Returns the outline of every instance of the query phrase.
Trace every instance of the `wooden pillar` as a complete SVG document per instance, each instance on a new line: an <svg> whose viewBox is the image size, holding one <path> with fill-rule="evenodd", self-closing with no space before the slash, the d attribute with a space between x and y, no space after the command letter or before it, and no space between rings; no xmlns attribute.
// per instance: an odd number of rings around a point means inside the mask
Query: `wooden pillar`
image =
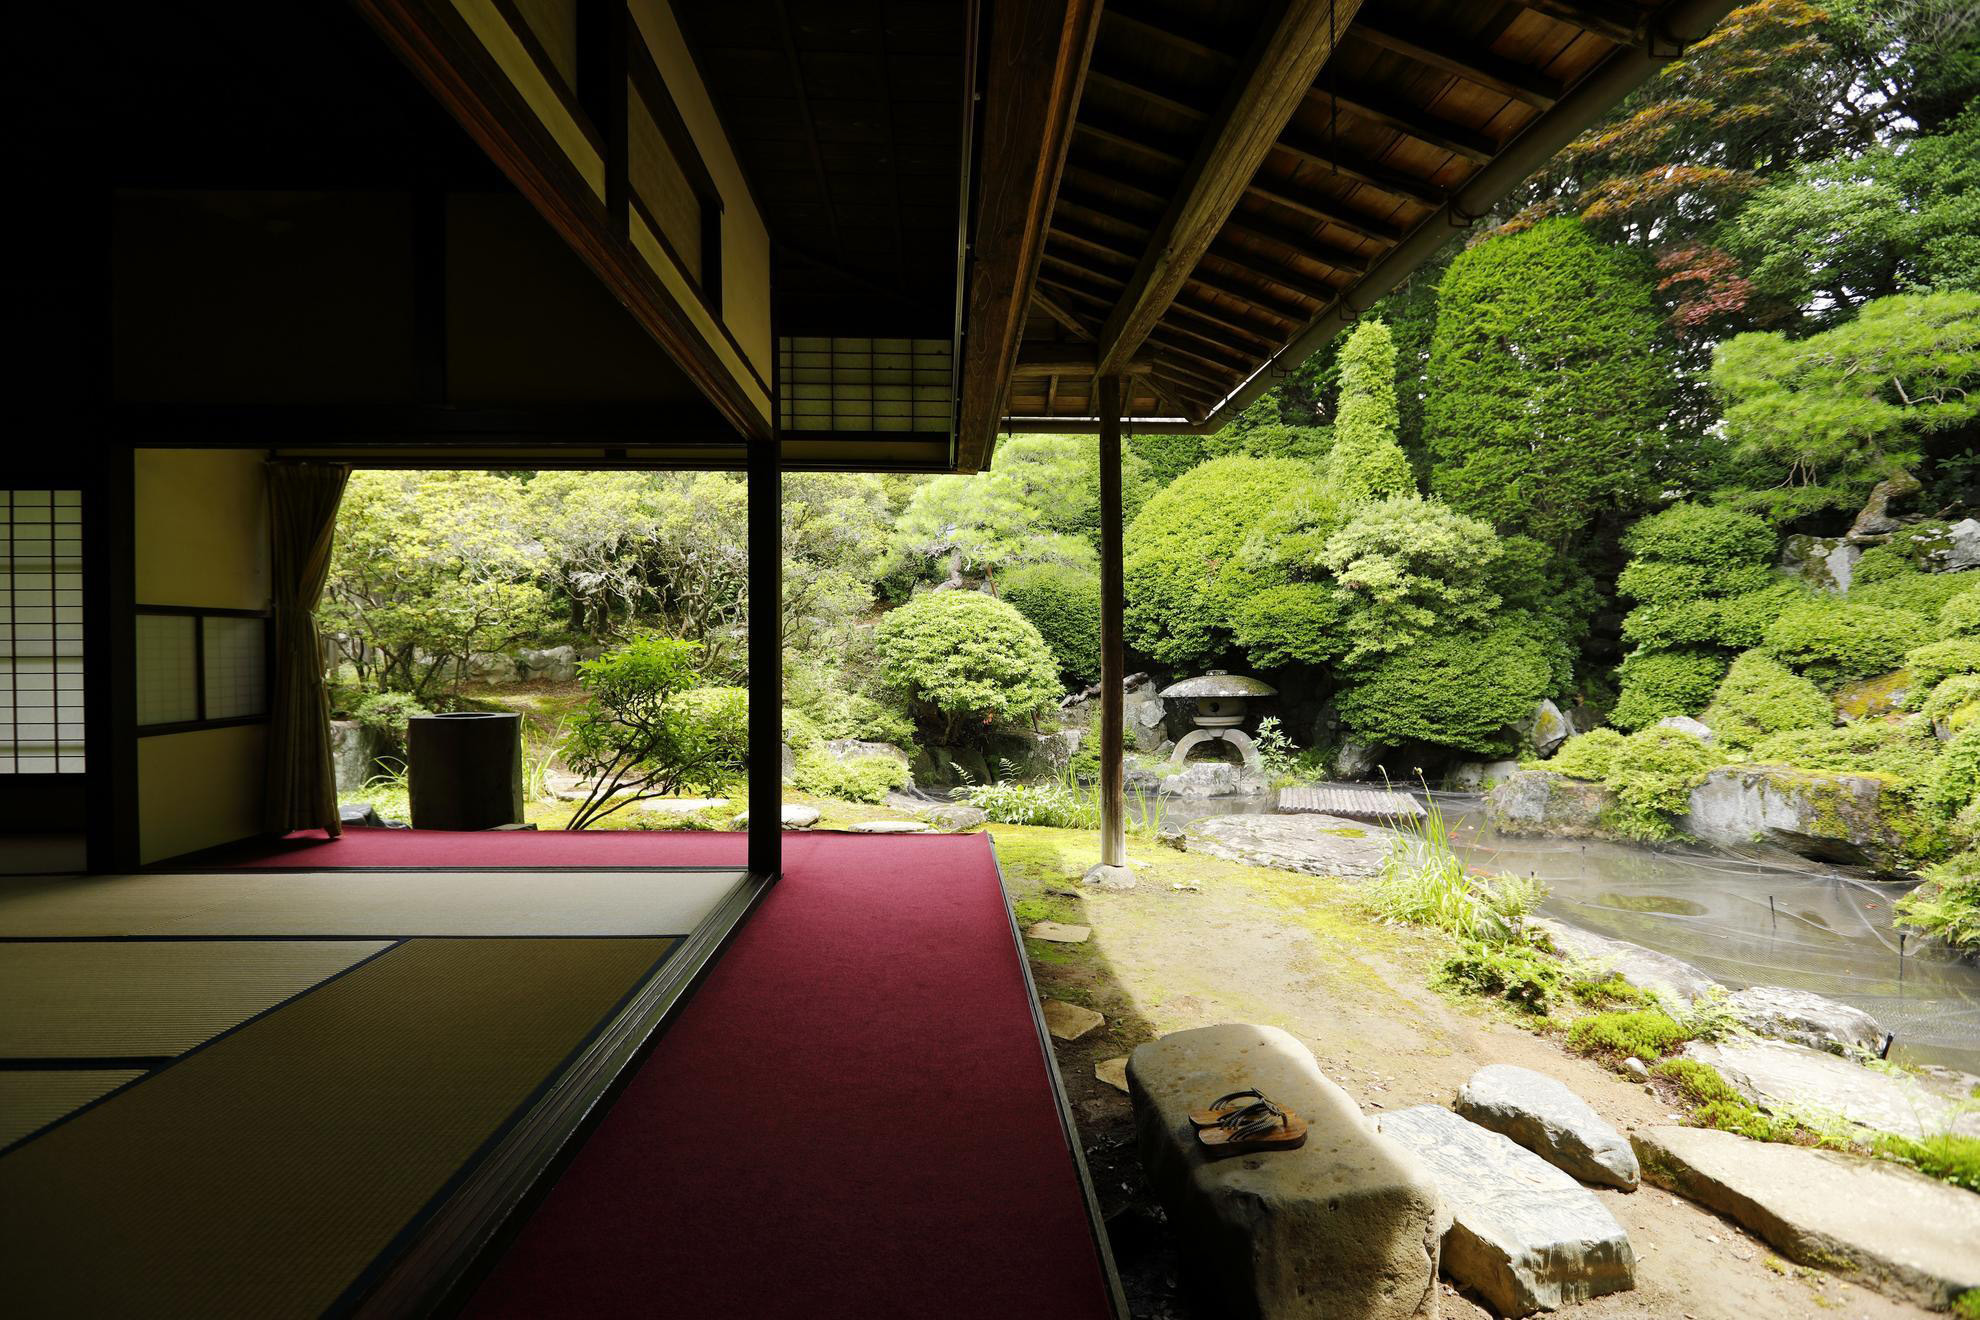
<svg viewBox="0 0 1980 1320"><path fill-rule="evenodd" d="M1105 867L1126 866L1123 752L1124 706L1122 515L1121 462L1121 378L1107 374L1096 381L1099 415L1099 455L1101 720L1099 753L1101 825L1100 863Z"/></svg>
<svg viewBox="0 0 1980 1320"><path fill-rule="evenodd" d="M782 692L781 474L779 446L773 439L749 443L747 464L748 598L748 868L753 875L773 876L781 872L781 726Z"/></svg>

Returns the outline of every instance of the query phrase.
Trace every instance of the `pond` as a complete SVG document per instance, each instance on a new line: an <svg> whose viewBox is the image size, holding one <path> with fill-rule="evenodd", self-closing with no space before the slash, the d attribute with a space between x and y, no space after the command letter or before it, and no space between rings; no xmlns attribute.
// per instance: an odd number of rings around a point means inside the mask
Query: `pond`
<svg viewBox="0 0 1980 1320"><path fill-rule="evenodd" d="M1940 1064L1980 1075L1980 965L1900 932L1892 924L1892 903L1911 886L1869 881L1827 865L1777 853L1499 836L1486 820L1481 796L1431 793L1443 811L1457 848L1469 863L1488 869L1538 877L1550 885L1545 914L1599 934L1629 940L1686 960L1728 986L1777 985L1807 990L1862 1008L1897 1035L1890 1057L1899 1062ZM1274 795L1167 802L1164 823L1179 826L1206 815L1273 810Z"/></svg>

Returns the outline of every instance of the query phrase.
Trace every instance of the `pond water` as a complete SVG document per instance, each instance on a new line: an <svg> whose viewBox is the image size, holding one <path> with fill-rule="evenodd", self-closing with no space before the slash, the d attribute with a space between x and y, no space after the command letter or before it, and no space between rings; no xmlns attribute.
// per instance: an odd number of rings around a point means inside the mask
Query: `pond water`
<svg viewBox="0 0 1980 1320"><path fill-rule="evenodd" d="M1942 1064L1980 1075L1980 966L1903 934L1892 925L1892 903L1911 886L1870 881L1820 863L1772 852L1748 854L1701 848L1649 847L1595 841L1502 837L1490 828L1478 795L1435 793L1459 852L1474 866L1542 878L1552 890L1542 909L1547 915L1596 933L1631 941L1682 958L1733 988L1762 983L1804 989L1863 1008L1897 1036L1890 1057L1901 1062ZM1208 815L1273 809L1274 795L1166 803L1165 823L1177 825Z"/></svg>

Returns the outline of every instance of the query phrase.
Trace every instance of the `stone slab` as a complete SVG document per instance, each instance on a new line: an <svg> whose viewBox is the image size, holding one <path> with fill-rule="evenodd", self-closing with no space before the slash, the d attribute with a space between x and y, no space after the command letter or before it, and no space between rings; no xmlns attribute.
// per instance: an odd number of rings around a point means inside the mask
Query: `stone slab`
<svg viewBox="0 0 1980 1320"><path fill-rule="evenodd" d="M1275 868L1315 875L1358 879L1379 876L1397 835L1379 827L1333 816L1314 814L1289 815L1235 814L1204 818L1191 824L1185 832L1186 849L1246 865Z"/></svg>
<svg viewBox="0 0 1980 1320"><path fill-rule="evenodd" d="M1543 932L1558 950L1572 958L1613 970L1633 986L1650 992L1667 994L1689 1002L1718 987L1716 982L1698 968L1682 960L1631 942L1603 936L1546 918L1528 918L1527 928Z"/></svg>
<svg viewBox="0 0 1980 1320"><path fill-rule="evenodd" d="M1126 1069L1128 1061L1126 1055L1097 1062L1094 1067L1094 1077L1103 1083L1125 1094L1129 1091Z"/></svg>
<svg viewBox="0 0 1980 1320"><path fill-rule="evenodd" d="M1634 1191L1639 1181L1638 1162L1626 1139L1566 1085L1552 1077L1515 1065L1493 1064L1478 1070L1458 1092L1454 1107L1465 1119L1509 1138L1579 1180Z"/></svg>
<svg viewBox="0 0 1980 1320"><path fill-rule="evenodd" d="M1041 1005L1041 1013L1050 1034L1057 1039L1067 1041L1077 1040L1103 1024L1105 1020L1103 1015L1086 1007L1054 999L1045 999Z"/></svg>
<svg viewBox="0 0 1980 1320"><path fill-rule="evenodd" d="M1786 987L1754 986L1734 992L1724 1002L1742 1024L1756 1034L1804 1045L1833 1054L1845 1054L1852 1049L1874 1051L1881 1045L1884 1031L1880 1023L1861 1009L1806 991Z"/></svg>
<svg viewBox="0 0 1980 1320"><path fill-rule="evenodd" d="M1502 1316L1522 1316L1634 1287L1634 1254L1626 1233L1599 1200L1571 1177L1509 1139L1438 1106L1425 1105L1378 1116L1375 1123L1383 1133L1406 1145L1428 1165L1454 1220L1443 1241L1442 1266L1448 1277L1477 1291Z"/></svg>
<svg viewBox="0 0 1980 1320"><path fill-rule="evenodd" d="M1175 1033L1136 1047L1127 1069L1141 1161L1208 1293L1219 1300L1219 1317L1354 1317L1358 1320L1434 1319L1438 1312L1437 1264L1440 1243L1450 1222L1428 1171L1413 1154L1371 1130L1352 1099L1321 1072L1310 1051L1282 1029L1255 1025L1225 1024ZM1253 1085L1308 1120L1308 1137L1300 1149L1214 1160L1207 1158L1188 1121L1188 1112L1219 1095Z"/></svg>
<svg viewBox="0 0 1980 1320"><path fill-rule="evenodd" d="M1683 1055L1716 1068L1732 1087L1766 1110L1817 1117L1838 1117L1865 1128L1917 1138L1948 1131L1980 1138L1980 1112L1966 1111L1958 1100L1920 1078L1876 1069L1801 1045L1776 1040L1746 1039L1713 1043L1693 1041L1685 1046Z"/></svg>
<svg viewBox="0 0 1980 1320"><path fill-rule="evenodd" d="M1647 1177L1752 1230L1786 1257L1799 1263L1846 1270L1851 1281L1935 1310L1945 1310L1960 1292L1980 1286L1980 1197L1890 1162L1789 1145L1756 1142L1719 1130L1660 1126L1639 1130L1633 1140Z"/></svg>
<svg viewBox="0 0 1980 1320"><path fill-rule="evenodd" d="M1035 923L1024 932L1027 937L1053 943L1084 943L1090 938L1091 930L1090 926L1061 923L1047 920Z"/></svg>
<svg viewBox="0 0 1980 1320"><path fill-rule="evenodd" d="M821 817L821 812L817 808L800 804L786 804L781 809L781 823L785 829L808 829L817 824ZM750 812L745 811L735 816L733 822L734 828L746 828Z"/></svg>
<svg viewBox="0 0 1980 1320"><path fill-rule="evenodd" d="M880 835L926 833L931 832L931 828L927 823L919 821L876 820L854 823L847 827L850 832Z"/></svg>

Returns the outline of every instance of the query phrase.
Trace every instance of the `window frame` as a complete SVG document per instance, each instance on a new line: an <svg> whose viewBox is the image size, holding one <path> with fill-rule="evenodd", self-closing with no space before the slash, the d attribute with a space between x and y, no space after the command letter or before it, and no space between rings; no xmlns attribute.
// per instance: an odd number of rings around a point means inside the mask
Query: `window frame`
<svg viewBox="0 0 1980 1320"><path fill-rule="evenodd" d="M85 676L81 706L84 715L82 764L76 769L20 771L19 743L14 743L13 762L15 767L0 775L0 786L19 788L49 788L85 785L91 773L92 743L88 714L89 630L89 608L91 491L89 484L76 473L39 468L30 460L0 486L10 497L16 493L46 491L51 495L73 491L77 496L78 520L82 549L78 565L83 594L83 615L80 626L83 634L82 671ZM10 729L16 728L14 713L9 713ZM51 668L51 681L59 681L57 671ZM57 746L59 741L59 700L55 708L58 713ZM17 661L20 657L9 652L8 661ZM10 700L18 697L17 686ZM59 619L51 626L60 627Z"/></svg>
<svg viewBox="0 0 1980 1320"><path fill-rule="evenodd" d="M262 659L267 692L272 695L274 650L272 620L274 611L216 607L139 604L134 607L138 616L191 617L193 621L195 708L199 714L190 720L134 725L138 738L265 724L272 718L266 710L260 714L210 718L205 715L207 698L205 632L204 619L209 617L258 619L264 621Z"/></svg>

